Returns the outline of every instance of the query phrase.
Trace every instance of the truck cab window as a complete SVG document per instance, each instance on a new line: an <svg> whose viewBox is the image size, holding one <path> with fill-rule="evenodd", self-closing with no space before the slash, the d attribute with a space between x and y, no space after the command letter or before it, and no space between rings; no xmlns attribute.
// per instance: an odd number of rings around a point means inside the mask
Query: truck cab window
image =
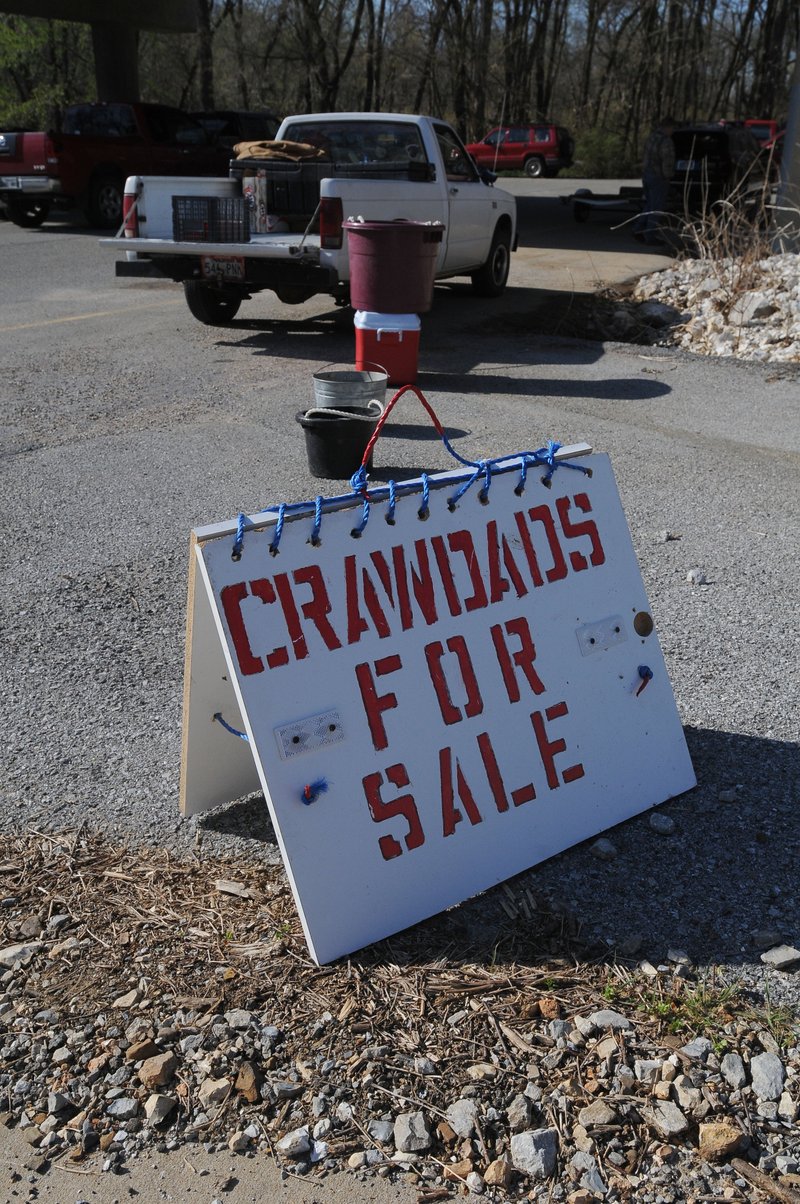
<svg viewBox="0 0 800 1204"><path fill-rule="evenodd" d="M479 178L472 160L463 146L452 131L446 127L436 125L435 130L448 180L455 181L473 181Z"/></svg>

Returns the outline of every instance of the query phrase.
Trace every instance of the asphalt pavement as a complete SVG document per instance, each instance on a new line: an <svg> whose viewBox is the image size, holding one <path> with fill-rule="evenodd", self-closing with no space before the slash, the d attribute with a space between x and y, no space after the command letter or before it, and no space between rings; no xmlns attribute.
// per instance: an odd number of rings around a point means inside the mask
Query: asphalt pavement
<svg viewBox="0 0 800 1204"><path fill-rule="evenodd" d="M352 315L320 299L293 310L262 294L226 329L202 327L190 315L176 286L153 282L115 282L112 259L93 232L64 221L29 232L1 222L0 525L3 538L0 697L4 744L0 829L99 827L116 837L189 851L199 822L207 851L278 857L262 808L245 801L199 821L180 819L177 802L189 533L194 527L318 493L294 414L312 401L312 374L326 364L353 361ZM423 317L419 382L463 456L474 458L538 446L552 436L564 443L586 441L611 456L698 779L698 788L664 807L676 824L673 837L659 836L639 817L613 830L617 859L599 863L580 845L532 871L532 880L610 947L637 936L643 954L658 960L672 947L685 947L697 965L722 965L746 979L761 972L749 934L767 924L800 941L797 893L798 706L800 387L797 370L537 333L543 306L668 265L606 219L578 225L558 199L586 181L511 182L521 199L523 247L515 257L508 292L496 302L476 299L465 282L438 287L433 311ZM375 453L376 480L452 466L416 402L405 400Z"/></svg>

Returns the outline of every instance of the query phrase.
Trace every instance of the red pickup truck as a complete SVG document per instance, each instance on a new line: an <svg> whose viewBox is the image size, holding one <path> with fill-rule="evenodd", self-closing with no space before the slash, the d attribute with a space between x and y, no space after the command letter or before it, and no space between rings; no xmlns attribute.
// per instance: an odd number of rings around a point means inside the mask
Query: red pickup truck
<svg viewBox="0 0 800 1204"><path fill-rule="evenodd" d="M158 104L90 103L66 107L61 132L0 132L0 197L12 221L21 226L38 226L45 220L54 202L78 206L83 209L91 225L108 230L120 226L125 179L132 174L200 176L227 176L231 150L216 144L198 121L180 110Z"/></svg>

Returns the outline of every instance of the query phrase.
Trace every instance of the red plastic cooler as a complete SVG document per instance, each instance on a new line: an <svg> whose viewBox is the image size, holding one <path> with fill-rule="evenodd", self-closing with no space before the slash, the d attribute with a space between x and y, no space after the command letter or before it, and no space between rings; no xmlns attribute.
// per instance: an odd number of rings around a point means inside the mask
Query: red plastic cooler
<svg viewBox="0 0 800 1204"><path fill-rule="evenodd" d="M420 319L416 313L385 313L358 310L355 314L354 322L356 338L356 369L362 371L371 366L380 366L387 374L389 384L398 385L415 383L417 378L420 331Z"/></svg>

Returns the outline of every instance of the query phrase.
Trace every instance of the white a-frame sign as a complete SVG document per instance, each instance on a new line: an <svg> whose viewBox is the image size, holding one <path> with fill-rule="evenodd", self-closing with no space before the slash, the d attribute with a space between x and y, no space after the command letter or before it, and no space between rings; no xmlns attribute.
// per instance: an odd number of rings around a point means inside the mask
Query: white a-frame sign
<svg viewBox="0 0 800 1204"><path fill-rule="evenodd" d="M468 472L448 473L370 492L368 507L352 496L253 517L245 529L229 522L194 531L191 550L181 803L184 814L194 814L262 788L313 958L325 963L430 916L695 785L695 778L609 460L583 445L562 450L549 470L510 457L463 491Z"/></svg>

